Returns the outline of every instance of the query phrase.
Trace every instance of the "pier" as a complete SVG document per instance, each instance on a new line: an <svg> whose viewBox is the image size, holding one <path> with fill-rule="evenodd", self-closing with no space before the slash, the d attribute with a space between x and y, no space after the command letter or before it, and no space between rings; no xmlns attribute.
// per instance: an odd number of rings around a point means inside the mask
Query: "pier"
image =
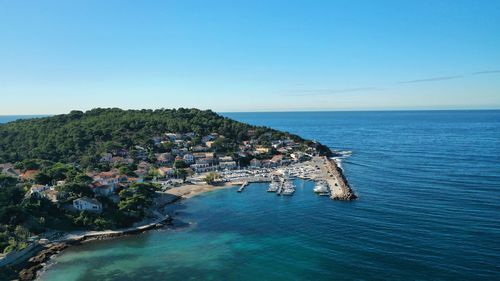
<svg viewBox="0 0 500 281"><path fill-rule="evenodd" d="M280 180L279 187L276 193L278 196L281 195L281 194L283 191L284 184L285 180L284 178L280 177Z"/></svg>
<svg viewBox="0 0 500 281"><path fill-rule="evenodd" d="M245 181L237 191L238 192L242 192L248 184L248 181Z"/></svg>

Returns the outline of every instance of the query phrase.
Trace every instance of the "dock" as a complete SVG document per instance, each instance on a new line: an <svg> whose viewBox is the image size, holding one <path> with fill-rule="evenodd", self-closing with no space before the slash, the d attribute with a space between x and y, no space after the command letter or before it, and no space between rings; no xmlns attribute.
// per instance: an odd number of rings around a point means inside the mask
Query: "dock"
<svg viewBox="0 0 500 281"><path fill-rule="evenodd" d="M284 182L285 182L284 178L280 178L280 184L278 189L276 193L278 196L281 195L281 194L283 190Z"/></svg>
<svg viewBox="0 0 500 281"><path fill-rule="evenodd" d="M245 181L237 191L237 192L241 192L246 188L244 187L248 186L248 181Z"/></svg>

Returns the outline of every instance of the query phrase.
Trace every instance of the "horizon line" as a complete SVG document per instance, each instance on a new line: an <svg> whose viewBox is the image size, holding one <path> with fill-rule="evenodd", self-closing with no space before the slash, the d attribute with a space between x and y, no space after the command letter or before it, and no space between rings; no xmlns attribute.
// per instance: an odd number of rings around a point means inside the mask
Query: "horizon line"
<svg viewBox="0 0 500 281"><path fill-rule="evenodd" d="M414 111L496 111L500 110L500 107L496 108L446 108L436 109L432 108L428 109L366 109L339 109L309 110L280 110L272 111L268 110L262 111L217 111L211 110L218 114L233 113L284 113L305 112L303 113L312 112L391 112ZM67 114L74 110L70 110L70 111L66 113L36 114L12 114L6 115L2 114L0 117L21 116L48 117L58 115ZM164 108L167 109L177 109L181 108L190 109L198 109L194 107L192 108L184 107L180 107L176 108ZM121 109L124 110L138 110L149 109L144 107L143 109ZM100 107L103 109L107 109L116 108L118 107ZM89 109L87 110L78 110L85 112L93 109ZM153 110L160 110L158 109L150 109ZM203 109L206 110L210 110L212 109Z"/></svg>

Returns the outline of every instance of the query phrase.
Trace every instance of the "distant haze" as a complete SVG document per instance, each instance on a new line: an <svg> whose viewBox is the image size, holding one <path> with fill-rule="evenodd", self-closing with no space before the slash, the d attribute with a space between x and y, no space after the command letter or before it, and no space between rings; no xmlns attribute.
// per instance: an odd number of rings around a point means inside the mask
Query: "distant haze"
<svg viewBox="0 0 500 281"><path fill-rule="evenodd" d="M430 0L391 1L387 0L291 1L278 0L232 1L227 0L151 1L100 0L77 1L29 1L0 1L0 115L66 113L73 109L85 110L97 107L144 108L193 107L221 112L250 111L381 110L408 109L471 109L500 108L500 1Z"/></svg>

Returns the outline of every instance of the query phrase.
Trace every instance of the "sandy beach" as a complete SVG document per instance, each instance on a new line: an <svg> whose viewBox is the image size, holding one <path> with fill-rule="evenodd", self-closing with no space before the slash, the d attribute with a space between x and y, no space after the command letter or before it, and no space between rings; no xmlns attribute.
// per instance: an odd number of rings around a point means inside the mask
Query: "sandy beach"
<svg viewBox="0 0 500 281"><path fill-rule="evenodd" d="M237 183L228 182L220 185L210 185L205 183L199 184L188 184L177 187L172 188L164 192L165 193L183 198L184 199L188 199L201 194L208 192L217 190L230 188L236 186Z"/></svg>

